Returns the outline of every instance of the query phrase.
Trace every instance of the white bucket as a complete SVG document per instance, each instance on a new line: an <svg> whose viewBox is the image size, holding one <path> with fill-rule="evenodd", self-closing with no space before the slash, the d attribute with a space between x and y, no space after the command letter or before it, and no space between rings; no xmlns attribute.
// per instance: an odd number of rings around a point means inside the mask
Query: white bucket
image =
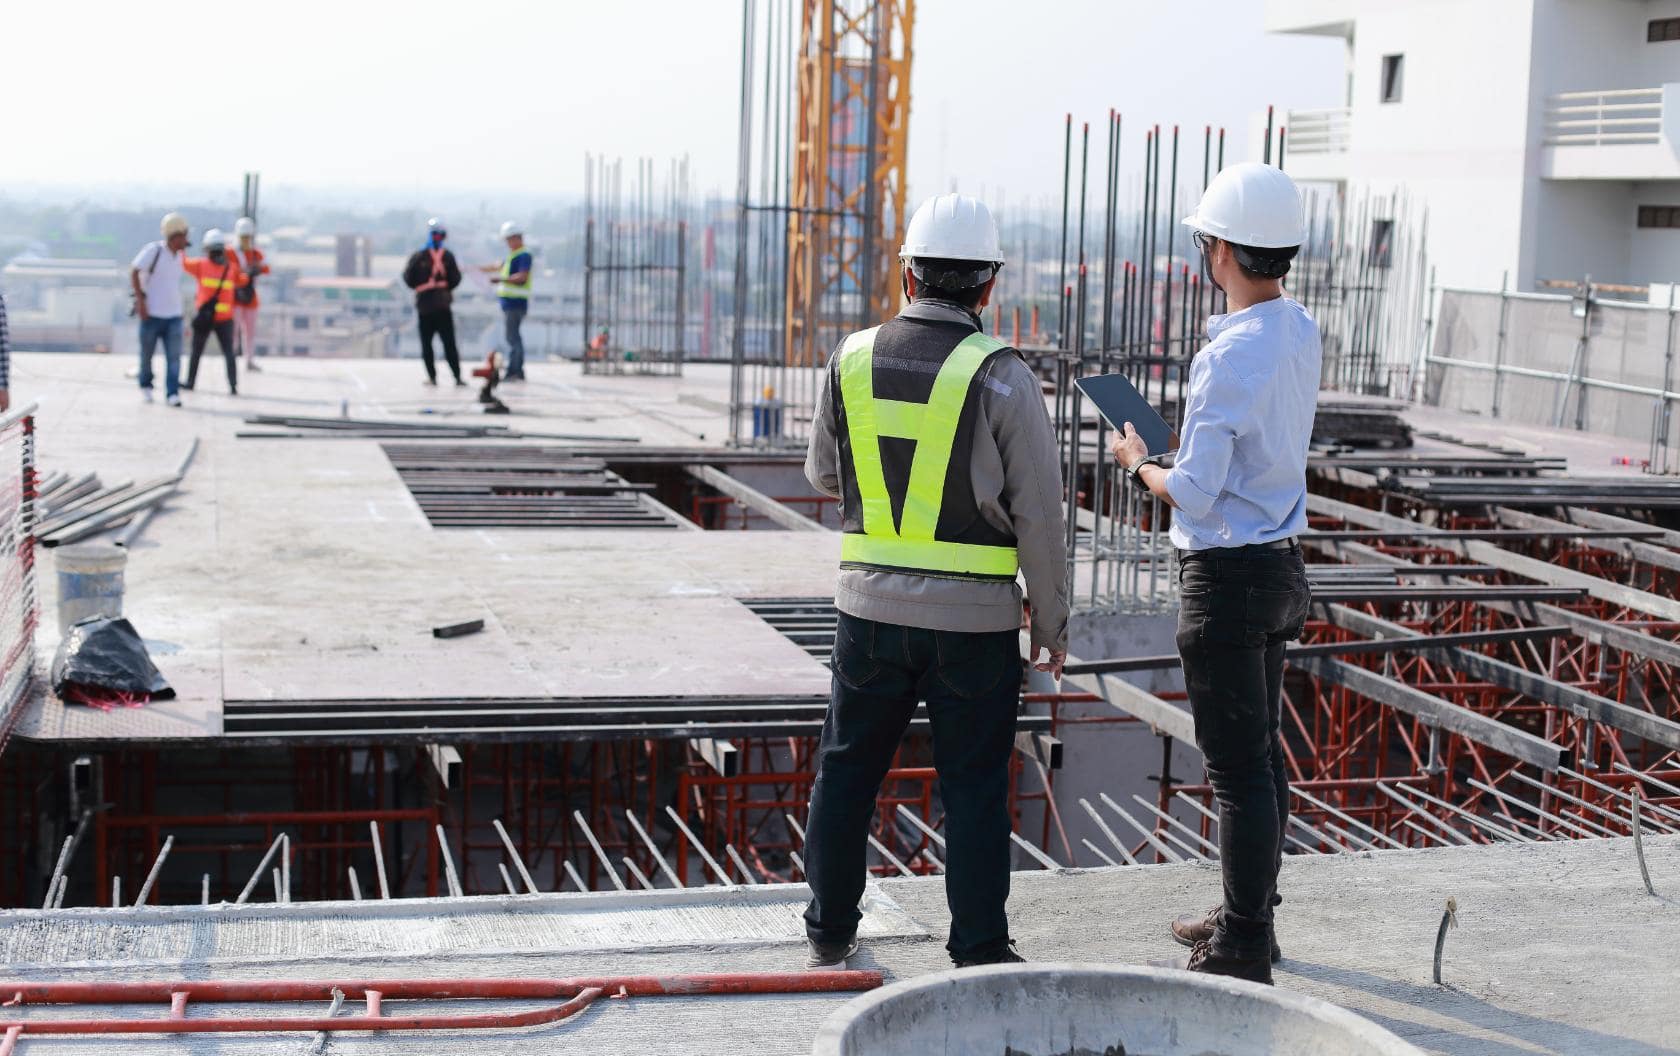
<svg viewBox="0 0 1680 1056"><path fill-rule="evenodd" d="M127 550L108 543L92 543L55 548L58 585L58 611L60 634L65 633L73 624L92 616L121 617Z"/></svg>

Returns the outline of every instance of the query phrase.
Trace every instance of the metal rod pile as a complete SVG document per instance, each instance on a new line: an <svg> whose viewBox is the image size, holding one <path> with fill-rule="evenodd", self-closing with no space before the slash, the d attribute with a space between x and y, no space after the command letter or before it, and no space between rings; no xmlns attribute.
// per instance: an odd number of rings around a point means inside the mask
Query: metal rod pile
<svg viewBox="0 0 1680 1056"><path fill-rule="evenodd" d="M174 491L184 476L198 447L195 439L174 473L144 481L126 481L106 487L95 472L73 477L65 473L54 473L44 481L36 502L37 519L33 534L41 546L52 547L75 543L124 526L136 518L146 516Z"/></svg>

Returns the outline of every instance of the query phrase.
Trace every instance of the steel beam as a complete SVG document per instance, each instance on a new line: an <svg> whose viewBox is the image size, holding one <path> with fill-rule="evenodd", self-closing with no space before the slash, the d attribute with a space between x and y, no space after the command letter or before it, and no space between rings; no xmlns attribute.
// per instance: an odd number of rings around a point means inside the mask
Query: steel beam
<svg viewBox="0 0 1680 1056"><path fill-rule="evenodd" d="M1426 639L1418 651L1443 652L1446 664L1478 680L1491 682L1582 717L1616 728L1669 748L1680 749L1680 724L1640 709L1592 693L1483 654L1452 646L1452 634ZM1332 623L1356 633L1383 636L1392 641L1409 641L1415 634L1402 625L1342 606L1330 606L1329 613Z"/></svg>
<svg viewBox="0 0 1680 1056"><path fill-rule="evenodd" d="M1412 716L1428 726L1446 730L1548 771L1554 771L1572 761L1571 753L1561 746L1385 676L1334 659L1313 657L1301 661L1296 665L1318 677L1327 679Z"/></svg>
<svg viewBox="0 0 1680 1056"><path fill-rule="evenodd" d="M1605 580L1595 576L1561 567L1548 562L1512 553L1487 543L1471 540L1458 545L1471 559L1558 587L1573 587L1582 589L1595 598L1671 621L1680 621L1680 601Z"/></svg>
<svg viewBox="0 0 1680 1056"><path fill-rule="evenodd" d="M1568 627L1557 625L1543 627L1424 636L1407 632L1374 640L1318 643L1291 646L1285 655L1290 659L1317 656L1368 655L1405 651L1437 651L1459 646L1552 637L1568 633ZM1064 674L1104 674L1124 671L1168 669L1181 666L1181 658L1174 653L1155 656L1084 661L1064 666Z"/></svg>
<svg viewBox="0 0 1680 1056"><path fill-rule="evenodd" d="M818 522L753 488L736 478L710 465L690 463L684 467L690 475L746 507L764 516L779 526L788 530L826 532L832 531Z"/></svg>
<svg viewBox="0 0 1680 1056"><path fill-rule="evenodd" d="M1680 571L1680 552L1639 539L1660 539L1672 534L1662 529L1640 527L1639 523L1618 518L1610 518L1635 527L1623 528L1593 528L1571 537L1593 539L1606 549L1618 551L1628 558L1672 571ZM1536 514L1500 507L1492 512L1501 522L1522 528L1569 529L1572 525Z"/></svg>

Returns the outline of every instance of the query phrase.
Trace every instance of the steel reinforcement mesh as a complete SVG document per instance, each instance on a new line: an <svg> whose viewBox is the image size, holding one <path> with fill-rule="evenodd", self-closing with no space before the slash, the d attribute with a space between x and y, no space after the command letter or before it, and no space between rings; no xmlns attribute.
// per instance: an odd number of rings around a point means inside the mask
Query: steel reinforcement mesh
<svg viewBox="0 0 1680 1056"><path fill-rule="evenodd" d="M4 748L29 691L35 668L35 636L38 620L33 531L33 506L36 488L33 416L21 416L0 424L0 752Z"/></svg>

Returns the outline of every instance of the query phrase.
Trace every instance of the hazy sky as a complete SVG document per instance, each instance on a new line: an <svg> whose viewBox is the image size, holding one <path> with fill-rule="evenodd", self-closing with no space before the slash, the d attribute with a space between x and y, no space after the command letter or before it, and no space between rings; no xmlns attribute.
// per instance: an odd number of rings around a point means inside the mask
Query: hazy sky
<svg viewBox="0 0 1680 1056"><path fill-rule="evenodd" d="M6 3L0 71L0 192L31 186L213 186L236 196L242 171L260 169L266 185L366 191L369 203L423 207L429 191L521 198L581 190L584 152L662 159L689 154L702 191L734 187L741 20L740 0L540 0L530 3L352 0L188 5L140 0ZM1266 36L1261 30L1262 0L1139 3L1123 0L919 0L914 42L910 182L913 198L950 186L1037 199L1059 186L1062 114L1100 124L1111 105L1128 118L1127 157L1141 157L1143 124L1228 125L1241 153L1250 114L1266 106L1326 106L1340 103L1343 51L1336 40Z"/></svg>

